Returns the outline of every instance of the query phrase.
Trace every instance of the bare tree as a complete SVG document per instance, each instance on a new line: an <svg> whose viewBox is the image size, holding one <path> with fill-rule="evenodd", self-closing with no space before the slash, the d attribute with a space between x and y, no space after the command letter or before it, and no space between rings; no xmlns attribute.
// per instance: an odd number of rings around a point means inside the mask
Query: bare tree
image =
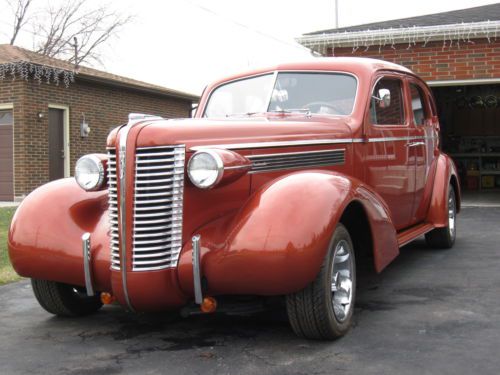
<svg viewBox="0 0 500 375"><path fill-rule="evenodd" d="M89 63L101 62L100 47L106 43L120 31L122 27L131 21L131 17L122 15L111 9L106 5L102 5L94 9L87 8L88 0L70 0L61 2L56 6L48 5L38 10L35 16L30 18L28 23L26 18L27 11L33 0L17 0L16 22L11 45L15 42L17 34L22 29L30 25L35 39L34 43L35 51L46 56L61 58L78 65L84 62ZM7 0L12 2L15 0Z"/></svg>
<svg viewBox="0 0 500 375"><path fill-rule="evenodd" d="M13 11L14 17L13 33L11 37L10 44L13 45L18 35L20 30L25 26L28 20L27 13L30 6L32 0L16 0L18 1L11 0L7 0L8 5L10 6Z"/></svg>

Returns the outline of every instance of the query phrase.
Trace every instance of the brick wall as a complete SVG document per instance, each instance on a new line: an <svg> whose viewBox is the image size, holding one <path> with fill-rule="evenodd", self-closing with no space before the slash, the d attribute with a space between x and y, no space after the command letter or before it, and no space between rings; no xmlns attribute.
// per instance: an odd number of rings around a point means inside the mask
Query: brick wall
<svg viewBox="0 0 500 375"><path fill-rule="evenodd" d="M365 51L365 47L360 47L354 53L352 48L337 48L328 51L328 55L368 57L382 59L402 65L412 70L424 79L429 81L438 80L452 80L496 78L500 78L500 38L495 41L492 37L490 44L487 39L475 39L472 43L462 42L458 44L454 41L451 46L449 40L443 49L443 42L430 42L425 46L421 42L408 48L408 44L396 44L394 49L390 46L386 46L380 49L374 45Z"/></svg>
<svg viewBox="0 0 500 375"><path fill-rule="evenodd" d="M127 122L128 112L155 114L166 118L189 117L192 104L188 101L116 88L77 80L67 88L63 85L45 84L30 80L26 81L6 79L0 82L0 103L14 103L14 196L20 198L39 186L49 181L48 126L48 105L68 106L70 115L70 173L73 174L75 162L81 156L88 153L105 152L106 137L111 129L120 124ZM83 119L85 113L85 121L89 123L92 133L83 139L80 134L80 124ZM43 113L43 118L38 118L38 113Z"/></svg>

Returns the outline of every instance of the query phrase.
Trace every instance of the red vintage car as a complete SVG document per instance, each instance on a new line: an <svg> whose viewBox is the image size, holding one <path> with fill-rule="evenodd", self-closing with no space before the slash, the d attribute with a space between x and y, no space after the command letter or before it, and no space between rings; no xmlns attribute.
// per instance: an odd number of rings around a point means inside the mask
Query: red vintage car
<svg viewBox="0 0 500 375"><path fill-rule="evenodd" d="M439 124L432 92L423 80L404 67L382 61L357 58L326 58L300 64L286 64L225 79L210 85L203 94L194 119L168 120L146 115L131 115L129 123L112 130L107 140L108 153L83 156L77 163L74 178L53 181L32 192L18 208L10 229L8 243L11 262L20 275L31 278L35 296L43 308L56 315L76 316L95 312L105 303L116 301L129 311L142 312L189 308L212 313L228 298L283 296L291 326L298 336L317 339L332 339L345 334L351 325L356 293L356 258L370 254L376 272L382 271L398 254L400 247L424 234L430 247L451 248L456 236L455 219L460 207L460 191L455 165L439 148Z"/></svg>

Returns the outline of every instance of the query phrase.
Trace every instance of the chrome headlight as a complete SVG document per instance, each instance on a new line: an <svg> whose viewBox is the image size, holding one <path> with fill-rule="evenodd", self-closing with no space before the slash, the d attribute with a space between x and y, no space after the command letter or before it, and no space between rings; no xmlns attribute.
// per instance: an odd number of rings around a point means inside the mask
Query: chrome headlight
<svg viewBox="0 0 500 375"><path fill-rule="evenodd" d="M224 172L224 165L220 156L215 152L211 150L203 150L195 153L190 159L188 163L187 170L188 175L192 183L199 188L206 189L212 188L214 186L221 180Z"/></svg>
<svg viewBox="0 0 500 375"><path fill-rule="evenodd" d="M98 190L103 187L104 182L105 178L105 167L102 160L95 155L85 155L78 160L76 164L75 171L75 179L79 186L83 189L87 191L93 191Z"/></svg>

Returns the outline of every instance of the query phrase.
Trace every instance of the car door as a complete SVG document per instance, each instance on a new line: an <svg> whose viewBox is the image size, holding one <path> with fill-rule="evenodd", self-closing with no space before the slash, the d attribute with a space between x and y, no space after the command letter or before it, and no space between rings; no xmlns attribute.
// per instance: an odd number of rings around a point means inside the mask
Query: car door
<svg viewBox="0 0 500 375"><path fill-rule="evenodd" d="M367 139L365 146L365 182L374 188L383 198L388 205L391 213L391 217L397 230L402 229L410 225L411 221L413 205L415 167L407 146L409 138L409 122L405 107L405 92L403 76L398 74L389 73L377 77L376 81L372 87L369 108L365 123L365 132Z"/></svg>
<svg viewBox="0 0 500 375"><path fill-rule="evenodd" d="M414 161L415 166L414 187L415 192L412 213L412 223L417 223L424 220L430 195L428 191L432 189L432 183L430 174L432 165L434 158L434 151L436 147L435 128L433 123L431 106L429 102L429 97L423 84L414 78L408 78L408 89L411 113L410 134L411 139L408 143L410 154Z"/></svg>

